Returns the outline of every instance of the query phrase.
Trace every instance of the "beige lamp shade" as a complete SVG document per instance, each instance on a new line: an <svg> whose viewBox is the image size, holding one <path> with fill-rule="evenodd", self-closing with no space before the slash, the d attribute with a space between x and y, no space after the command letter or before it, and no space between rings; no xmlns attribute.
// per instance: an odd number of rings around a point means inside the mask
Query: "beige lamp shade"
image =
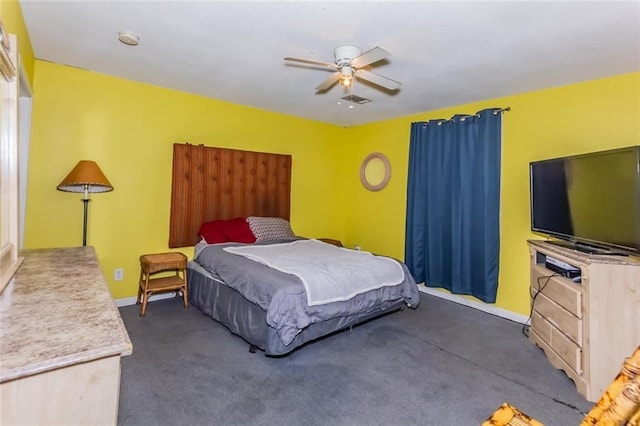
<svg viewBox="0 0 640 426"><path fill-rule="evenodd" d="M95 193L112 191L113 187L99 167L94 161L82 160L78 163L57 187L58 190L68 192L88 192Z"/></svg>

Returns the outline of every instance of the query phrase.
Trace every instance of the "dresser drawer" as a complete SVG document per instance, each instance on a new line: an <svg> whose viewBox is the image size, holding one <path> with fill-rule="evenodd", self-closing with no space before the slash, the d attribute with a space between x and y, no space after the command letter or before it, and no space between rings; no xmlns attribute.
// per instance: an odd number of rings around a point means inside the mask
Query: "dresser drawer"
<svg viewBox="0 0 640 426"><path fill-rule="evenodd" d="M531 270L531 283L532 295L539 291L577 317L581 319L583 315L582 304L582 291L581 286L566 278L555 276L550 277L553 272L539 265L534 265Z"/></svg>
<svg viewBox="0 0 640 426"><path fill-rule="evenodd" d="M571 313L558 304L551 300L543 293L538 294L534 301L535 290L531 289L533 308L533 313L537 313L547 321L555 326L558 330L576 343L580 348L583 344L582 327L582 320Z"/></svg>
<svg viewBox="0 0 640 426"><path fill-rule="evenodd" d="M582 376L582 352L579 346L560 331L551 323L544 318L538 313L534 311L531 318L531 329L538 336L542 343L555 352L561 360L565 363L578 375Z"/></svg>

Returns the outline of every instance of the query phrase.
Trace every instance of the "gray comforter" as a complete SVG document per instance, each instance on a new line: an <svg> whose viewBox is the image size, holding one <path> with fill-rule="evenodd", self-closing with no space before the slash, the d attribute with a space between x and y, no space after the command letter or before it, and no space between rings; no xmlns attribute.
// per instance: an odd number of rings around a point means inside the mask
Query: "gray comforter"
<svg viewBox="0 0 640 426"><path fill-rule="evenodd" d="M213 276L239 292L247 299L256 304L266 311L267 323L277 331L284 345L288 345L302 329L313 323L336 317L370 312L380 305L394 301L403 300L412 308L417 307L420 299L416 283L405 265L400 262L405 273L404 281L398 285L385 287L360 294L346 301L313 306L308 305L304 286L297 276L284 273L257 262L223 251L224 247L244 245L242 244L231 243L208 245L198 244L194 260Z"/></svg>

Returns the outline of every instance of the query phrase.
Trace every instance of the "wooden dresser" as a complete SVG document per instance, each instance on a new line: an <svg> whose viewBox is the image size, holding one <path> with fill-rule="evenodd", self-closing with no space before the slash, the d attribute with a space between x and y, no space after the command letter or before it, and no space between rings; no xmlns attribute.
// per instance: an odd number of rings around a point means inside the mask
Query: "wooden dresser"
<svg viewBox="0 0 640 426"><path fill-rule="evenodd" d="M1 331L0 356L0 425L22 424L116 424L120 381L120 357L132 353L132 345L117 308L110 294L93 247L29 250L23 252L24 262L12 280L0 296L0 327Z"/></svg>
<svg viewBox="0 0 640 426"><path fill-rule="evenodd" d="M529 340L542 348L553 366L564 371L575 382L578 392L590 401L596 401L602 394L618 373L626 357L630 356L640 343L640 261L631 257L619 256L591 255L540 241L530 240L529 245L531 260L531 273L530 292L532 303L531 325L529 335ZM561 276L547 267L549 262L554 260L563 262L576 269L573 274L581 278L573 279Z"/></svg>

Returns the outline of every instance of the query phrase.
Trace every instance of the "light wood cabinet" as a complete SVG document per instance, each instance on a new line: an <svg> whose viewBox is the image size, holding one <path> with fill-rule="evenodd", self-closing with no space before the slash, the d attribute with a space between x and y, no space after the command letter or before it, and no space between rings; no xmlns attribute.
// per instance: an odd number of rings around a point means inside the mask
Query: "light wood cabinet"
<svg viewBox="0 0 640 426"><path fill-rule="evenodd" d="M25 261L0 297L0 326L2 338L0 344L0 425L99 425L116 424L120 385L120 358L132 353L132 345L117 308L110 294L93 247L26 250L23 254Z"/></svg>
<svg viewBox="0 0 640 426"><path fill-rule="evenodd" d="M596 401L618 373L626 357L630 356L640 343L640 260L631 257L619 256L592 255L554 245L547 242L530 240L529 244L531 277L530 292L532 304L531 325L529 332L530 341L542 348L550 362L556 368L561 369L575 382L578 392L590 401ZM579 269L580 281L562 276L547 268L546 264L550 257Z"/></svg>

